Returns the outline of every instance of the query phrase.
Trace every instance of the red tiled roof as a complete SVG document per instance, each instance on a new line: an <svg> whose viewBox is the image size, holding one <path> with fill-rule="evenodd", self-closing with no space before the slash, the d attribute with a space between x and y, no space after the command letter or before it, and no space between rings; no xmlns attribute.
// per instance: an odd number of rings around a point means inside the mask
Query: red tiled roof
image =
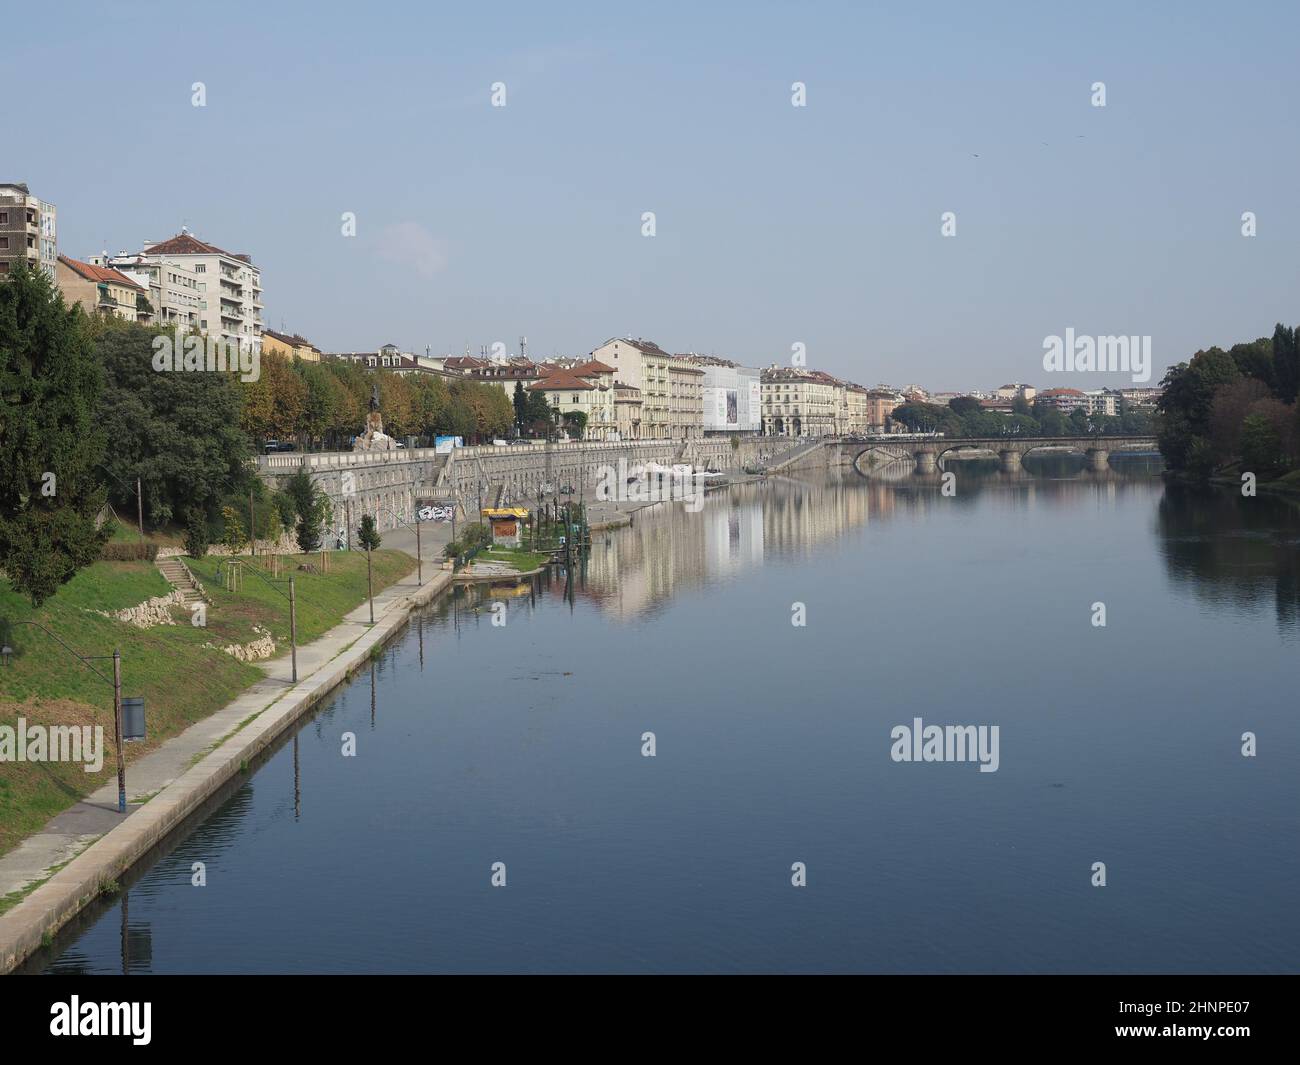
<svg viewBox="0 0 1300 1065"><path fill-rule="evenodd" d="M571 372L578 376L585 376L589 374L614 373L615 369L595 359L591 359L584 363L573 368Z"/></svg>
<svg viewBox="0 0 1300 1065"><path fill-rule="evenodd" d="M574 375L570 372L557 369L548 374L540 380L528 386L529 390L546 391L579 390L592 390L596 387L588 381Z"/></svg>
<svg viewBox="0 0 1300 1065"><path fill-rule="evenodd" d="M144 254L170 254L174 255L193 254L217 254L247 262L252 262L247 254L234 254L202 241L187 233L183 233L147 248Z"/></svg>
<svg viewBox="0 0 1300 1065"><path fill-rule="evenodd" d="M114 269L101 267L73 259L65 255L59 255L57 260L84 278L96 283L109 282L136 289L141 292L145 292L144 287Z"/></svg>

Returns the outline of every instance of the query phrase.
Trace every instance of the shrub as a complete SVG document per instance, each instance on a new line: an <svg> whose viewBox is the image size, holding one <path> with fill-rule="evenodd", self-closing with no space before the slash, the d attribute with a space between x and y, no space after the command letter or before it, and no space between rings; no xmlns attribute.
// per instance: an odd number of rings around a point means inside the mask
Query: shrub
<svg viewBox="0 0 1300 1065"><path fill-rule="evenodd" d="M463 551L463 546L460 542L452 540L448 543L443 551L446 558L453 558L459 555Z"/></svg>

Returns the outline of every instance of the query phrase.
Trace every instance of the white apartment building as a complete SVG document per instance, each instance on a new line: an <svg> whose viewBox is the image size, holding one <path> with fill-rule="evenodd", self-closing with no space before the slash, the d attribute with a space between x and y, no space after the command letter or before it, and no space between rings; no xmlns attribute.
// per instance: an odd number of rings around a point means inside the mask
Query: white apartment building
<svg viewBox="0 0 1300 1065"><path fill-rule="evenodd" d="M744 433L758 433L761 428L761 394L760 371L756 368L747 368L721 357L690 354L678 354L674 358L701 369L702 428L704 435Z"/></svg>
<svg viewBox="0 0 1300 1065"><path fill-rule="evenodd" d="M829 375L821 372L773 365L761 372L762 421L764 435L795 437L817 437L835 434L838 430L840 403L839 393L845 387Z"/></svg>
<svg viewBox="0 0 1300 1065"><path fill-rule="evenodd" d="M199 275L189 266L179 261L160 255L131 254L124 252L110 256L106 251L99 255L89 257L87 261L96 266L111 268L130 278L146 290L153 312L149 322L170 327L202 329L206 300L199 287Z"/></svg>
<svg viewBox="0 0 1300 1065"><path fill-rule="evenodd" d="M260 351L264 307L260 271L246 254L230 253L198 239L183 228L180 234L166 241L146 243L142 257L171 261L193 274L197 285L197 295L202 301L198 326L203 333L238 343L241 350Z"/></svg>

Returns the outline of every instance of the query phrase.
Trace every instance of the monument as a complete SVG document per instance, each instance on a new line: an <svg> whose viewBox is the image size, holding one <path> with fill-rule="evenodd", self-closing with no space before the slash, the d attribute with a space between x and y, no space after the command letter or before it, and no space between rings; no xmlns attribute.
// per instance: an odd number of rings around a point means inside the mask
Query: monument
<svg viewBox="0 0 1300 1065"><path fill-rule="evenodd" d="M369 409L363 432L353 442L353 451L389 451L395 449L395 440L384 433L382 417L379 411L379 396L377 381L372 387Z"/></svg>

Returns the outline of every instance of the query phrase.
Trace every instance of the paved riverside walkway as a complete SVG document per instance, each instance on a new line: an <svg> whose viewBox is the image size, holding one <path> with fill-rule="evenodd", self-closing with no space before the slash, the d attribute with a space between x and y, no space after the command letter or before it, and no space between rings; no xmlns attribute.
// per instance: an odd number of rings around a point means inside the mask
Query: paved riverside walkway
<svg viewBox="0 0 1300 1065"><path fill-rule="evenodd" d="M221 709L126 766L128 813L119 815L115 762L105 761L106 784L48 822L46 826L0 858L0 896L38 886L21 902L0 916L0 974L16 964L45 930L62 924L94 896L97 885L118 875L228 778L247 754L262 748L293 720L345 678L349 668L365 658L369 648L400 628L413 607L432 600L452 584L452 573L425 560L423 585L412 572L374 597L375 626L369 625L369 604L365 601L319 639L297 649L299 684L292 684L290 655L258 663L268 675ZM243 749L227 740L244 740ZM94 852L101 850L105 856L95 861Z"/></svg>

